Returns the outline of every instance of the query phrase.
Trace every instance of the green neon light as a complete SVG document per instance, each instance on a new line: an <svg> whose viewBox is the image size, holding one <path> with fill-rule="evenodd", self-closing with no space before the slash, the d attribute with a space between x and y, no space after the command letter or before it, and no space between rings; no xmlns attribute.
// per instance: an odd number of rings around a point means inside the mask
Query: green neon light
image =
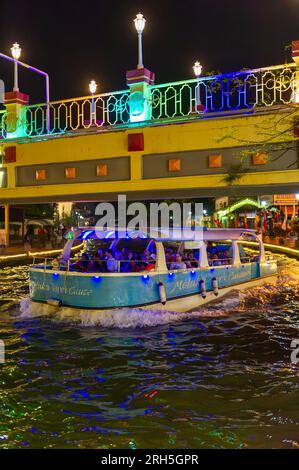
<svg viewBox="0 0 299 470"><path fill-rule="evenodd" d="M261 207L259 203L249 198L246 198L236 203L229 207L224 210L218 210L217 213L220 217L226 217L229 212L233 212L238 209L242 207L247 204L249 204L259 208Z"/></svg>

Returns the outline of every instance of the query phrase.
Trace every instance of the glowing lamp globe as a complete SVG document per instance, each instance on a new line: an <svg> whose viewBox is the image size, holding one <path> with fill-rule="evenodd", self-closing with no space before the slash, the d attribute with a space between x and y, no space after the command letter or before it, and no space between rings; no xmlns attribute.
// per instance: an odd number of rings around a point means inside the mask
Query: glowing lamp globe
<svg viewBox="0 0 299 470"><path fill-rule="evenodd" d="M134 20L135 27L137 31L138 34L142 34L143 31L145 26L146 20L141 13L138 13L136 16L136 18Z"/></svg>
<svg viewBox="0 0 299 470"><path fill-rule="evenodd" d="M199 61L196 61L194 64L193 69L195 76L198 77L201 75L202 71L202 66Z"/></svg>
<svg viewBox="0 0 299 470"><path fill-rule="evenodd" d="M18 60L20 57L21 53L21 49L18 43L14 43L12 48L11 49L12 57L16 60Z"/></svg>
<svg viewBox="0 0 299 470"><path fill-rule="evenodd" d="M299 201L299 194L297 194L295 195L297 200Z"/></svg>
<svg viewBox="0 0 299 470"><path fill-rule="evenodd" d="M97 82L96 84L95 80L91 80L89 84L89 89L91 94L93 94L96 92L97 86Z"/></svg>

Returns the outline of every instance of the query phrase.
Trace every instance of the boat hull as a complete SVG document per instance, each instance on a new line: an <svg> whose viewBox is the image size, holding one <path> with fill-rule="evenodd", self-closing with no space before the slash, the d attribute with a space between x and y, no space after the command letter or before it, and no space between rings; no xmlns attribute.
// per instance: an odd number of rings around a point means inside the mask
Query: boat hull
<svg viewBox="0 0 299 470"><path fill-rule="evenodd" d="M255 284L264 282L277 273L277 266L275 261L267 261L263 263L248 263L238 266L218 266L212 268L176 271L172 273L166 272L135 273L95 274L59 271L55 272L39 267L30 267L30 297L33 302L47 302L53 300L64 306L86 309L106 309L128 307L140 307L180 311L187 311L224 295L233 289L244 287L247 283ZM160 301L158 283L164 283L167 301L164 306ZM200 280L205 280L207 296L203 298L200 291ZM213 279L217 279L219 291L217 296L213 293Z"/></svg>

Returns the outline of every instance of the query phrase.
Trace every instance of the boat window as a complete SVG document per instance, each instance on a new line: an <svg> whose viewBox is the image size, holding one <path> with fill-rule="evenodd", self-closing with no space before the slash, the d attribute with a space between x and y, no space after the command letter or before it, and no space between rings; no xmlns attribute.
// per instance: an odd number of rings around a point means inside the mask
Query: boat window
<svg viewBox="0 0 299 470"><path fill-rule="evenodd" d="M169 270L184 269L193 269L199 267L199 248L193 249L186 249L183 242L163 242L167 267Z"/></svg>
<svg viewBox="0 0 299 470"><path fill-rule="evenodd" d="M258 248L254 249L250 245L248 246L246 242L242 243L242 241L238 241L238 244L240 256L240 260L242 264L247 263L254 262L258 262L259 260L259 252ZM249 239L248 237L248 241L252 242L252 241L256 242L257 241L253 238Z"/></svg>
<svg viewBox="0 0 299 470"><path fill-rule="evenodd" d="M154 270L156 265L156 251L154 243L149 246L149 241L145 239L120 239L110 240L88 239L84 244L84 248L74 259L70 260L70 270L82 272L120 272L127 273L131 272L150 271Z"/></svg>
<svg viewBox="0 0 299 470"><path fill-rule="evenodd" d="M232 243L226 240L224 241L206 241L207 249L207 253L209 264L210 266L214 266L231 265L233 258L233 252Z"/></svg>

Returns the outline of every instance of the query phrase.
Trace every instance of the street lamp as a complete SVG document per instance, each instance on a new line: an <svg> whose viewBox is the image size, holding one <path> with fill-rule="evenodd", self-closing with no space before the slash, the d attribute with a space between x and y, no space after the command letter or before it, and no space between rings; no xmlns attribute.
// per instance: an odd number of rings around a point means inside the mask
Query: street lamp
<svg viewBox="0 0 299 470"><path fill-rule="evenodd" d="M89 89L92 96L91 105L91 122L94 122L95 120L95 110L94 95L96 91L97 87L97 84L95 80L91 80L89 84Z"/></svg>
<svg viewBox="0 0 299 470"><path fill-rule="evenodd" d="M199 82L199 78L202 72L202 66L199 61L197 61L194 63L193 70L195 75L197 79L196 94L196 111L198 111L201 106L200 93Z"/></svg>
<svg viewBox="0 0 299 470"><path fill-rule="evenodd" d="M20 57L21 49L16 42L11 49L12 54L13 58L4 54L0 52L0 57L4 59L15 63L15 80L14 91L18 91L17 74L17 68L18 64L45 77L46 87L45 86L46 104L46 127L48 134L50 131L50 104L49 81L49 75L45 72L41 70L27 64L23 62L19 61L17 57Z"/></svg>
<svg viewBox="0 0 299 470"><path fill-rule="evenodd" d="M142 34L145 26L146 20L141 13L137 13L136 18L134 20L135 27L137 31L138 35L138 62L137 69L139 69L143 68L142 48Z"/></svg>
<svg viewBox="0 0 299 470"><path fill-rule="evenodd" d="M14 60L14 86L13 91L17 92L19 91L18 84L18 63L17 61L19 60L21 53L21 49L18 43L14 43L11 49L12 56Z"/></svg>

